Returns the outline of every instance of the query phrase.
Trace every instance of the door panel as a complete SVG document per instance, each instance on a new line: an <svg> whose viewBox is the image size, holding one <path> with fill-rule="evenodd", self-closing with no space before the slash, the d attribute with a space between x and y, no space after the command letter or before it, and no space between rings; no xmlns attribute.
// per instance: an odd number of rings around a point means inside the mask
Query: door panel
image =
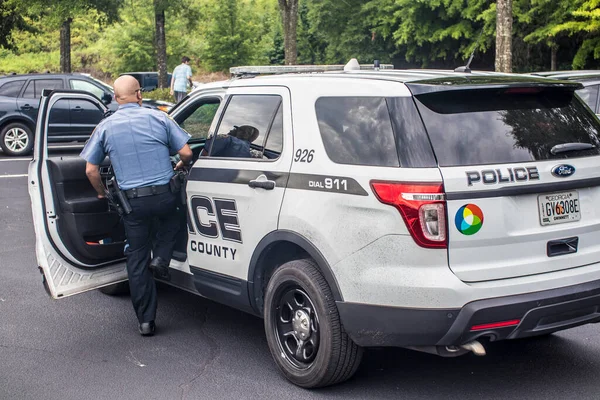
<svg viewBox="0 0 600 400"><path fill-rule="evenodd" d="M92 95L81 92L54 92L49 98L46 93L41 96L35 144L34 156L29 168L29 186L36 237L36 253L39 265L43 273L48 290L54 299L82 292L127 279L123 253L125 235L119 216L110 210L105 200L99 200L85 173L85 161L77 156L69 157L49 157L47 149L48 131L52 108L59 102L67 102L71 100L86 101L98 109L105 110L104 105Z"/></svg>
<svg viewBox="0 0 600 400"><path fill-rule="evenodd" d="M192 272L196 274L196 286L201 295L204 289L201 280L203 269L243 281L247 280L249 263L255 248L260 240L278 227L278 217L292 160L292 130L289 93L285 87L253 88L252 95L276 96L277 100L264 119L252 108L261 101L229 111L232 101L226 106L219 127L214 121L210 132L221 132L223 125L226 132L230 126L251 125L258 128L260 136L250 145L254 152L259 154L257 158L199 157L191 170L187 187L188 210L190 217L190 231L188 247L188 258ZM273 126L277 126L283 139L283 151L279 154L269 153L269 158L259 156L267 134ZM244 95L244 88L227 91L231 99ZM275 118L281 118L282 123L272 123ZM263 105L271 103L267 100ZM276 110L282 110L281 115Z"/></svg>

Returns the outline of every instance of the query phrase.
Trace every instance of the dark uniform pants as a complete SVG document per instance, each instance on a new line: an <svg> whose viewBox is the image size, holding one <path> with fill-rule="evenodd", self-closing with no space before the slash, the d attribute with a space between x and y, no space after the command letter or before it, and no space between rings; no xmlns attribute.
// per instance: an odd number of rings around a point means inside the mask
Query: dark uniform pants
<svg viewBox="0 0 600 400"><path fill-rule="evenodd" d="M125 252L130 289L132 302L140 323L155 320L157 304L156 288L153 276L148 267L152 251L154 257L160 257L170 262L176 238L180 228L180 220L177 214L177 195L167 192L158 195L129 199L133 211L129 214L124 216L124 223L128 246ZM156 231L156 237L152 237L154 222L158 218L158 227Z"/></svg>

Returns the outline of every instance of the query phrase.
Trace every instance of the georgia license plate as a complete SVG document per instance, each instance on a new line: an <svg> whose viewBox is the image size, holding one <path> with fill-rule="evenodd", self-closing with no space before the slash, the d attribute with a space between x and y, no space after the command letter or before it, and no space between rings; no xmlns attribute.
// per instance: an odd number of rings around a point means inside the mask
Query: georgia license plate
<svg viewBox="0 0 600 400"><path fill-rule="evenodd" d="M563 192L539 195L538 197L540 221L542 226L577 221L581 219L579 196L577 191L570 191L568 192Z"/></svg>

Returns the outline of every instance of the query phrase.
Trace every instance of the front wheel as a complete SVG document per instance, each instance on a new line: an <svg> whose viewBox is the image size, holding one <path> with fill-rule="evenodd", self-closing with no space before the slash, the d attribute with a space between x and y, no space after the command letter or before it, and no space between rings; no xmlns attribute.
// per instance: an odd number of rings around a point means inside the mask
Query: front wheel
<svg viewBox="0 0 600 400"><path fill-rule="evenodd" d="M349 338L341 323L336 305L330 288L312 260L303 259L285 263L273 274L266 289L264 316L266 335L271 353L277 365L289 381L301 387L312 388L327 386L342 382L350 378L358 367L362 358L362 349Z"/></svg>
<svg viewBox="0 0 600 400"><path fill-rule="evenodd" d="M18 156L27 155L33 150L33 134L31 130L27 125L20 123L12 123L5 126L0 133L0 146L5 154L13 156Z"/></svg>

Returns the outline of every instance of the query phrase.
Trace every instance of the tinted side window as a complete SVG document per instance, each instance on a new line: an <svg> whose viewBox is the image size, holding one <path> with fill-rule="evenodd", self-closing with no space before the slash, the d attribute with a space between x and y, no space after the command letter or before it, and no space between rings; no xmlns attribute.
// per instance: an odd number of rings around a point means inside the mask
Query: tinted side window
<svg viewBox="0 0 600 400"><path fill-rule="evenodd" d="M85 91L91 93L99 99L102 99L104 95L104 90L89 82L75 79L70 79L70 85L72 89Z"/></svg>
<svg viewBox="0 0 600 400"><path fill-rule="evenodd" d="M27 86L22 96L22 97L27 98L35 98L35 94L34 89L35 85L34 80L31 80L27 85Z"/></svg>
<svg viewBox="0 0 600 400"><path fill-rule="evenodd" d="M18 81L14 81L8 82L0 86L0 96L15 97L17 97L21 90L25 82L24 80L20 80Z"/></svg>
<svg viewBox="0 0 600 400"><path fill-rule="evenodd" d="M401 166L411 168L436 167L437 163L427 133L412 97L387 98L389 108L396 139L399 158Z"/></svg>
<svg viewBox="0 0 600 400"><path fill-rule="evenodd" d="M207 145L210 149L210 156L221 157L262 158L265 140L281 102L281 97L277 95L233 95L230 100L224 113L216 134L208 140Z"/></svg>
<svg viewBox="0 0 600 400"><path fill-rule="evenodd" d="M41 79L39 80L35 80L35 97L37 98L41 97L42 91L45 89L50 89L50 90L63 88L63 79Z"/></svg>
<svg viewBox="0 0 600 400"><path fill-rule="evenodd" d="M584 88L576 91L576 92L593 111L596 112L596 107L598 95L598 85L592 85Z"/></svg>
<svg viewBox="0 0 600 400"><path fill-rule="evenodd" d="M265 155L268 158L273 158L272 155L278 156L282 151L283 147L283 106L281 103L280 105L274 119L270 130L266 139L265 148Z"/></svg>
<svg viewBox="0 0 600 400"><path fill-rule="evenodd" d="M341 164L399 167L399 162L392 125L385 98L379 97L324 97L318 99L316 103L316 112L320 131L326 152L333 162Z"/></svg>

